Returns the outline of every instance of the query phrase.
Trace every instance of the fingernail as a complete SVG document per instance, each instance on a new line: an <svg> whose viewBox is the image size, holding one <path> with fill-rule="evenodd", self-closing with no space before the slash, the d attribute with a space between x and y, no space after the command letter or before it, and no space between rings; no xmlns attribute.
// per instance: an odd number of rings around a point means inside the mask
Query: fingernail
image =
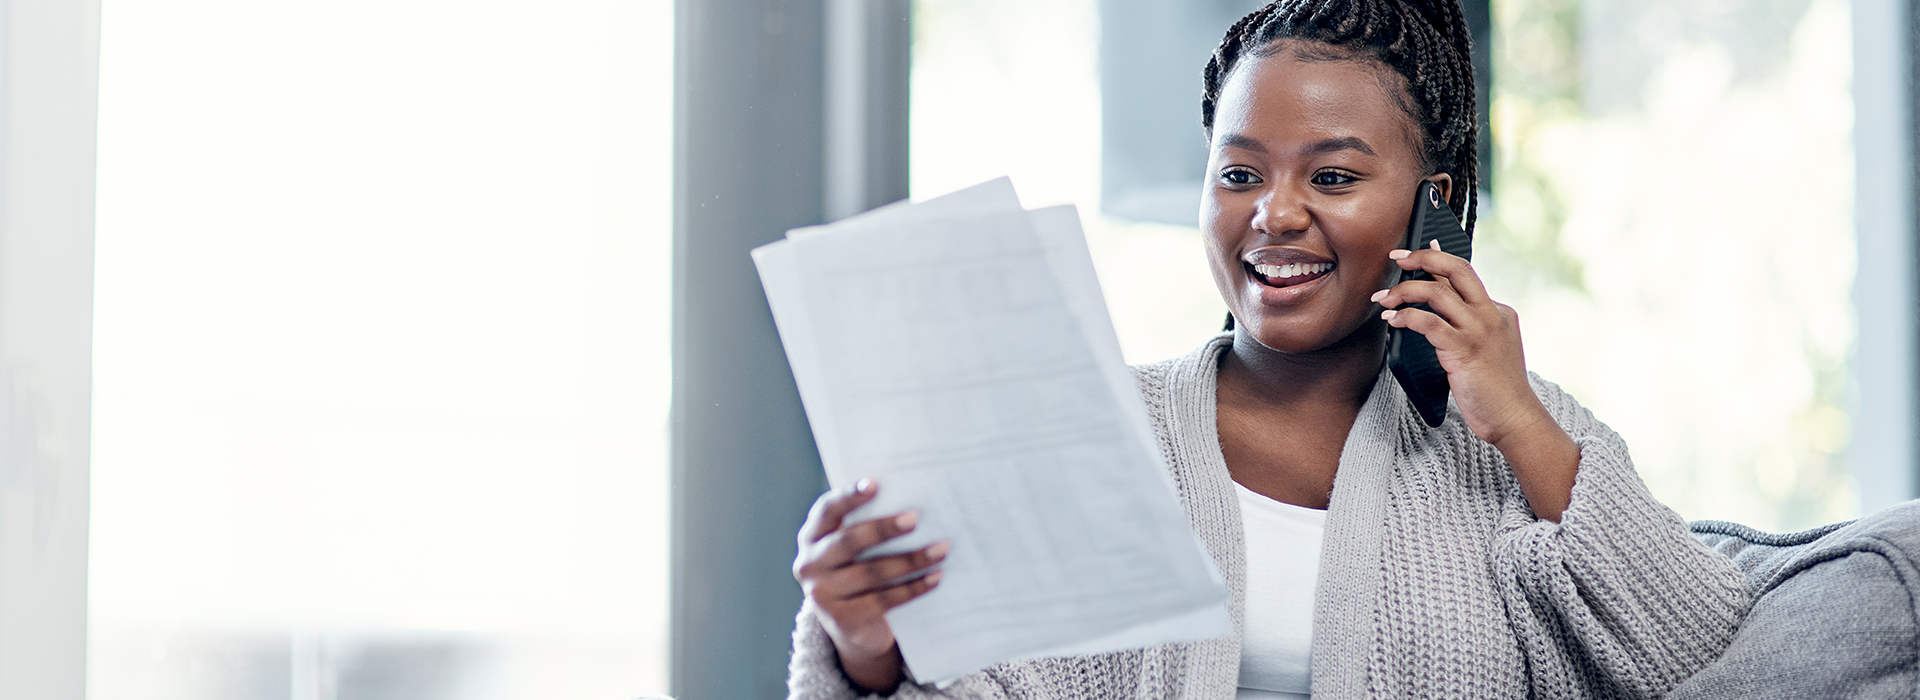
<svg viewBox="0 0 1920 700"><path fill-rule="evenodd" d="M1384 310L1381 314L1381 319L1389 321L1395 316L1398 311L1390 309L1388 310Z"/></svg>
<svg viewBox="0 0 1920 700"><path fill-rule="evenodd" d="M924 578L928 586L937 585L943 576L944 571L934 571L934 572L927 574Z"/></svg>
<svg viewBox="0 0 1920 700"><path fill-rule="evenodd" d="M1384 289L1372 294L1369 301L1375 302L1379 302L1389 294L1391 290Z"/></svg>
<svg viewBox="0 0 1920 700"><path fill-rule="evenodd" d="M876 483L870 478L861 478L856 484L856 492L864 494L873 492Z"/></svg>
<svg viewBox="0 0 1920 700"><path fill-rule="evenodd" d="M1430 248L1434 250L1441 250L1441 243L1436 239L1430 242Z"/></svg>
<svg viewBox="0 0 1920 700"><path fill-rule="evenodd" d="M947 542L939 542L929 547L927 550L928 557L936 561L943 559L950 550L950 544Z"/></svg>
<svg viewBox="0 0 1920 700"><path fill-rule="evenodd" d="M1405 259L1411 255L1411 251L1402 249L1397 249L1389 252L1389 258L1395 260Z"/></svg>
<svg viewBox="0 0 1920 700"><path fill-rule="evenodd" d="M917 522L917 513L910 511L901 514L895 518L895 523L898 529L904 530L912 528Z"/></svg>

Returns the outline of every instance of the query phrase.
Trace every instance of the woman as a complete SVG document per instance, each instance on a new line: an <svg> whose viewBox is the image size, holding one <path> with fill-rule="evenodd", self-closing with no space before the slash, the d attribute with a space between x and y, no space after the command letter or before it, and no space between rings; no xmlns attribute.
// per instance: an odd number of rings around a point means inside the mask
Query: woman
<svg viewBox="0 0 1920 700"><path fill-rule="evenodd" d="M1492 300L1466 260L1438 250L1399 250L1417 192L1430 181L1472 233L1475 178L1474 102L1467 33L1457 0L1278 0L1230 28L1206 70L1202 122L1212 147L1200 218L1215 281L1231 312L1231 330L1184 358L1135 368L1189 517L1229 581L1236 637L1100 655L1001 664L939 691L908 679L882 613L937 586L938 575L884 585L941 560L946 545L855 563L858 551L912 529L912 513L847 525L844 514L873 497L874 485L823 498L806 526L795 570L808 595L796 628L791 690L799 697L846 697L868 693L913 697L1514 698L1660 697L1724 650L1748 602L1734 565L1695 541L1679 518L1654 500L1634 473L1623 442L1555 386L1526 373L1514 311ZM1389 327L1418 331L1434 345L1454 396L1445 423L1429 429L1382 364ZM1434 279L1387 285L1402 270L1428 272Z"/></svg>

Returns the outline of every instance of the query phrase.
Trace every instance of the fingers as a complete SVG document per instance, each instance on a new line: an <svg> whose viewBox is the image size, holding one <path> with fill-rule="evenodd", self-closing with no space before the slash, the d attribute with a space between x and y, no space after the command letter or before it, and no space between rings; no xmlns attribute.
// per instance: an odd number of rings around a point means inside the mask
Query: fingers
<svg viewBox="0 0 1920 700"><path fill-rule="evenodd" d="M943 578L943 572L936 570L903 582L877 589L850 598L832 599L820 599L818 589L811 591L819 610L830 618L835 626L846 628L850 620L859 620L866 624L885 624L883 615L890 610L927 593L939 585Z"/></svg>
<svg viewBox="0 0 1920 700"><path fill-rule="evenodd" d="M1511 306L1497 302L1477 307L1466 303L1446 281L1415 281L1401 282L1393 288L1376 293L1371 299L1387 308L1380 316L1392 327L1411 329L1422 334L1438 349L1465 347L1459 343L1475 344L1475 340L1508 335L1517 343L1520 339L1518 314ZM1418 308L1412 304L1426 304L1428 309Z"/></svg>
<svg viewBox="0 0 1920 700"><path fill-rule="evenodd" d="M884 610L889 610L916 598L928 592L938 585L943 575L939 570L907 582L878 591L873 594Z"/></svg>
<svg viewBox="0 0 1920 700"><path fill-rule="evenodd" d="M807 520L799 530L797 551L792 570L795 580L803 581L810 576L850 559L828 559L835 556L834 545L838 542L828 538L839 533L848 514L869 502L877 495L877 483L871 479L860 479L851 493L827 492L817 499L811 508Z"/></svg>
<svg viewBox="0 0 1920 700"><path fill-rule="evenodd" d="M854 561L868 548L912 531L917 527L918 513L911 511L855 524L832 533L802 551L802 557L811 561L799 562L795 572L797 577L819 576L821 572L831 571Z"/></svg>
<svg viewBox="0 0 1920 700"><path fill-rule="evenodd" d="M1443 280L1410 280L1399 283L1395 287L1375 293L1371 300L1388 309L1397 309L1409 304L1425 304L1453 325L1465 328L1473 325L1472 310L1449 283Z"/></svg>
<svg viewBox="0 0 1920 700"><path fill-rule="evenodd" d="M1434 280L1408 280L1374 294L1370 299L1388 309L1381 317L1395 327L1410 328L1428 337L1430 341L1445 342L1444 335L1454 330L1470 333L1481 333L1514 323L1511 312L1490 298L1484 285L1467 260L1440 250L1436 244L1432 248L1414 251L1394 250L1388 256L1404 270L1427 272ZM1402 308L1408 304L1425 304L1427 309Z"/></svg>
<svg viewBox="0 0 1920 700"><path fill-rule="evenodd" d="M1411 329L1426 337L1436 348L1443 349L1450 346L1448 335L1455 330L1440 316L1432 312L1416 308L1409 307L1401 309L1390 309L1382 312L1382 317L1393 327Z"/></svg>
<svg viewBox="0 0 1920 700"><path fill-rule="evenodd" d="M901 580L917 572L922 572L944 560L950 548L949 543L941 542L912 552L870 559L842 567L823 578L821 584L833 594L847 599L896 587Z"/></svg>
<svg viewBox="0 0 1920 700"><path fill-rule="evenodd" d="M867 610L862 616L884 611L925 594L938 584L942 574L936 570L916 577L944 560L951 546L943 541L911 552L859 560L861 552L917 529L918 513L911 511L851 524L845 523L850 514L876 497L877 485L870 479L862 479L850 493L828 493L817 499L800 531L800 546L792 574L829 615L840 617L843 613L834 610Z"/></svg>
<svg viewBox="0 0 1920 700"><path fill-rule="evenodd" d="M802 544L815 542L840 529L846 515L871 500L877 493L877 483L870 479L862 479L856 483L853 492L836 496L832 491L818 499L810 510L806 523L801 529Z"/></svg>
<svg viewBox="0 0 1920 700"><path fill-rule="evenodd" d="M1388 255L1404 270L1417 270L1426 272L1449 283L1463 300L1471 304L1483 304L1491 301L1483 283L1467 260L1440 250L1436 248L1415 251L1395 250Z"/></svg>

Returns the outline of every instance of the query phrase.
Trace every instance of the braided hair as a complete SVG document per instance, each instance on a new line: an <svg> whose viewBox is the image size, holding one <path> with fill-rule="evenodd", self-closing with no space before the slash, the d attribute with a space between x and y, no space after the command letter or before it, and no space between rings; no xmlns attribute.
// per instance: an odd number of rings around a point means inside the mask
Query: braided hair
<svg viewBox="0 0 1920 700"><path fill-rule="evenodd" d="M1265 57L1275 52L1280 39L1299 39L1333 46L1345 55L1312 55L1312 59L1354 58L1375 60L1404 77L1408 89L1401 105L1422 133L1422 158L1427 174L1448 173L1455 183L1449 194L1449 206L1465 223L1467 235L1474 234L1477 204L1470 194L1477 184L1477 132L1474 79L1468 27L1458 0L1276 0L1242 18L1228 30L1205 69L1201 124L1211 138L1216 106L1224 83L1243 56Z"/></svg>

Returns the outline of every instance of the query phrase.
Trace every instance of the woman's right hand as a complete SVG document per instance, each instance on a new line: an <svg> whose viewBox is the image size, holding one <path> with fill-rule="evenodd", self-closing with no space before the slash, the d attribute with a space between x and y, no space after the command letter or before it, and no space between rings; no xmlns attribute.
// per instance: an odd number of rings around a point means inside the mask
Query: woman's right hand
<svg viewBox="0 0 1920 700"><path fill-rule="evenodd" d="M911 511L844 526L845 516L877 495L877 486L871 479L862 479L851 494L825 497L816 502L799 534L799 551L792 571L818 613L819 620L834 643L843 670L854 683L871 692L891 692L903 677L903 660L884 613L927 592L938 584L942 574L937 570L904 582L890 583L943 561L949 546L944 541L907 553L857 560L863 550L912 531L917 523L917 513Z"/></svg>

